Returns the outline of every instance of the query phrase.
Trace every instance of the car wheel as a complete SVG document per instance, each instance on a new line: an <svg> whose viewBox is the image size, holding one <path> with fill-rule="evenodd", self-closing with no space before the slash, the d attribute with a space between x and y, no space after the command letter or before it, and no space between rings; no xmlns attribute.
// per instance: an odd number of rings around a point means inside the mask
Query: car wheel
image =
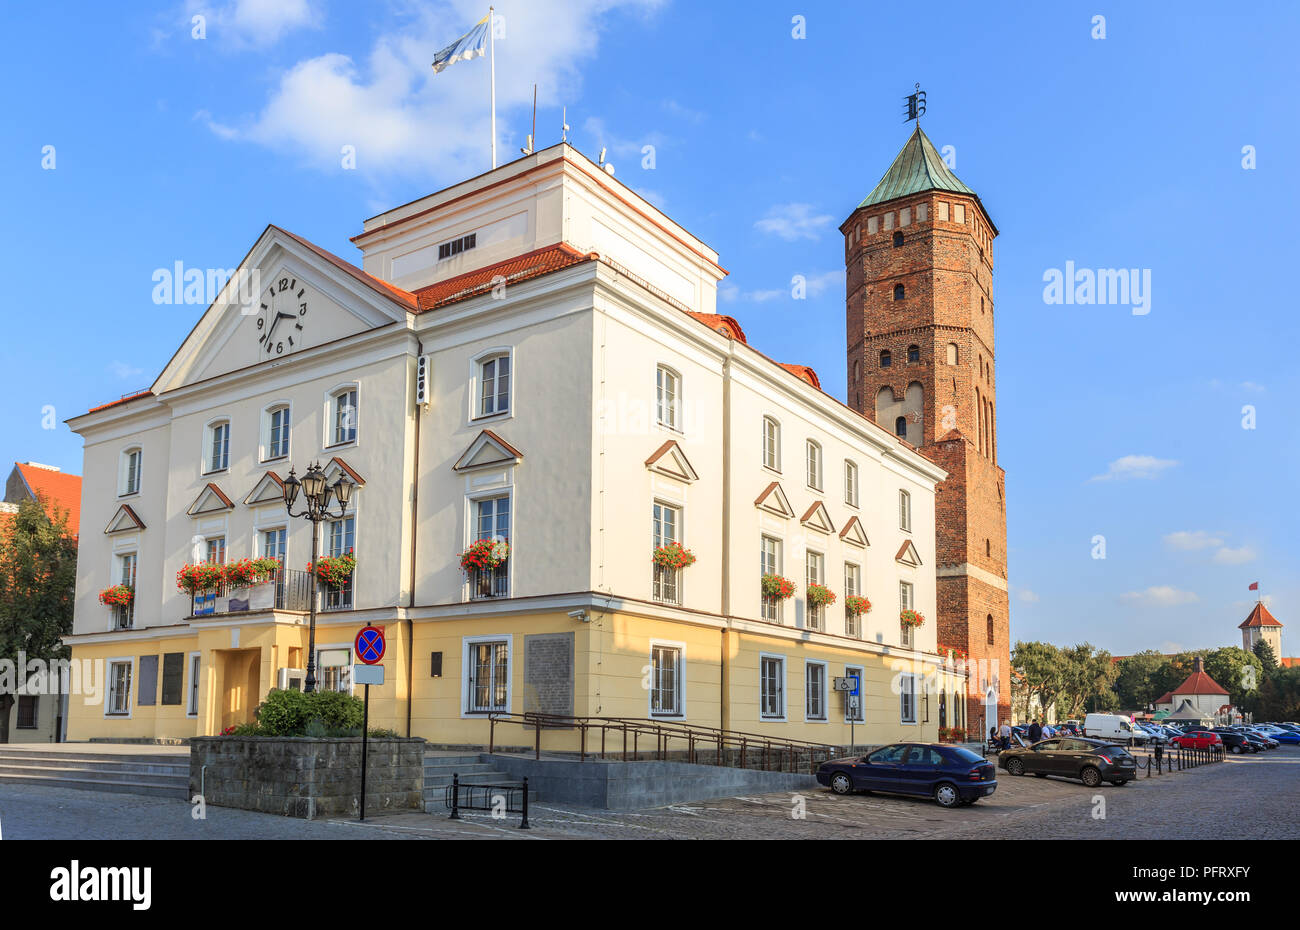
<svg viewBox="0 0 1300 930"><path fill-rule="evenodd" d="M938 784L934 791L934 799L941 807L950 808L957 806L961 800L960 795L955 785L947 782Z"/></svg>
<svg viewBox="0 0 1300 930"><path fill-rule="evenodd" d="M1235 754L1241 754L1243 750L1241 746L1235 745L1230 748L1231 752Z"/></svg>
<svg viewBox="0 0 1300 930"><path fill-rule="evenodd" d="M1016 776L1020 776L1024 774L1025 770L1023 762L1021 760L1012 758L1014 759L1009 760L1006 767L1009 774Z"/></svg>
<svg viewBox="0 0 1300 930"><path fill-rule="evenodd" d="M836 794L845 795L851 793L852 789L852 781L845 773L837 773L830 779L830 786Z"/></svg>
<svg viewBox="0 0 1300 930"><path fill-rule="evenodd" d="M1086 766L1082 771L1080 775L1081 780L1084 785L1090 787L1096 787L1101 783L1102 779L1100 771L1096 767L1090 766Z"/></svg>

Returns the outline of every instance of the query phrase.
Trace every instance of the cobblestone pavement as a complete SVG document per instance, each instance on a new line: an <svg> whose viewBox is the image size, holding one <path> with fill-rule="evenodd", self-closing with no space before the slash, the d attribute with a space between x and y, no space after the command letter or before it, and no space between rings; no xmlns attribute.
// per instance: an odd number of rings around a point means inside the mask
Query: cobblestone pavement
<svg viewBox="0 0 1300 930"><path fill-rule="evenodd" d="M826 790L719 799L634 812L596 811L535 802L530 817L532 829L519 831L517 814L498 821L484 813L466 812L461 821L418 813L374 815L364 824L340 820L310 822L250 812L208 808L206 821L194 821L185 802L70 790L0 785L0 824L4 838L441 839L488 838L528 840L596 838L625 839L880 839L923 838L980 839L1215 839L1294 838L1300 818L1300 747L1284 747L1276 751L1176 773L1138 779L1126 786L1091 789L1064 779L1015 778L1000 771L998 792L972 807L944 810L930 801L875 795L837 796Z"/></svg>

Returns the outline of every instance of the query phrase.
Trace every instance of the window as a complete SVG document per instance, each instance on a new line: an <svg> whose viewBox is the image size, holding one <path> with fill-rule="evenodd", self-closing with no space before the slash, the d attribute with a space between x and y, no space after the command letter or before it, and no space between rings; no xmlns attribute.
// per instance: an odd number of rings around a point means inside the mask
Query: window
<svg viewBox="0 0 1300 930"><path fill-rule="evenodd" d="M991 557L991 541L986 538L986 556Z"/></svg>
<svg viewBox="0 0 1300 930"><path fill-rule="evenodd" d="M286 557L286 542L287 532L285 527L264 530L262 533L260 557L278 559L283 565Z"/></svg>
<svg viewBox="0 0 1300 930"><path fill-rule="evenodd" d="M199 686L201 662L201 653L191 653L190 658L190 683L187 713L191 715L197 715L199 700Z"/></svg>
<svg viewBox="0 0 1300 930"><path fill-rule="evenodd" d="M845 485L845 503L856 508L859 504L858 467L855 463L846 459L844 463Z"/></svg>
<svg viewBox="0 0 1300 930"><path fill-rule="evenodd" d="M230 425L228 421L220 421L209 426L207 430L206 455L205 464L207 473L222 471L227 469L229 464L229 447Z"/></svg>
<svg viewBox="0 0 1300 930"><path fill-rule="evenodd" d="M509 702L509 641L500 640L468 643L468 713L483 713L507 711Z"/></svg>
<svg viewBox="0 0 1300 930"><path fill-rule="evenodd" d="M853 368L853 380L855 383L860 379L861 365L860 360L855 360Z"/></svg>
<svg viewBox="0 0 1300 930"><path fill-rule="evenodd" d="M317 674L317 682L319 690L347 693L352 693L352 661L351 648L343 648L318 649Z"/></svg>
<svg viewBox="0 0 1300 930"><path fill-rule="evenodd" d="M355 516L347 516L341 519L330 521L328 525L327 554L332 558L355 552ZM346 585L338 588L326 588L324 609L350 609L353 605L354 573Z"/></svg>
<svg viewBox="0 0 1300 930"><path fill-rule="evenodd" d="M108 679L109 688L107 698L106 715L129 715L131 708L130 700L132 680L132 663L130 659L116 661L110 660Z"/></svg>
<svg viewBox="0 0 1300 930"><path fill-rule="evenodd" d="M331 431L329 445L338 445L356 441L357 437L358 402L358 392L356 388L349 388L336 392L331 398Z"/></svg>
<svg viewBox="0 0 1300 930"><path fill-rule="evenodd" d="M657 369L656 382L656 402L657 416L659 424L673 429L679 429L679 413L680 377L670 369L661 366Z"/></svg>
<svg viewBox="0 0 1300 930"><path fill-rule="evenodd" d="M902 301L905 297L905 289L903 284L897 284L894 288L894 301Z"/></svg>
<svg viewBox="0 0 1300 930"><path fill-rule="evenodd" d="M911 207L905 207L900 210L900 226L906 226L911 224Z"/></svg>
<svg viewBox="0 0 1300 930"><path fill-rule="evenodd" d="M780 425L776 420L770 417L764 417L763 424L763 466L776 471L780 471Z"/></svg>
<svg viewBox="0 0 1300 930"><path fill-rule="evenodd" d="M915 676L903 673L900 677L900 722L905 723L916 723L916 709Z"/></svg>
<svg viewBox="0 0 1300 930"><path fill-rule="evenodd" d="M949 203L941 201L937 203L938 209L938 219L946 222L949 218Z"/></svg>
<svg viewBox="0 0 1300 930"><path fill-rule="evenodd" d="M913 609L913 585L908 582L899 582L899 594L900 612ZM910 624L900 622L900 642L903 647L910 648L914 646L914 627Z"/></svg>
<svg viewBox="0 0 1300 930"><path fill-rule="evenodd" d="M761 655L760 660L760 717L768 719L779 719L785 717L784 672L784 657Z"/></svg>
<svg viewBox="0 0 1300 930"><path fill-rule="evenodd" d="M650 711L652 716L678 716L682 714L681 682L680 678L682 651L680 647L664 645L653 645L651 652L651 680Z"/></svg>
<svg viewBox="0 0 1300 930"><path fill-rule="evenodd" d="M138 554L133 552L119 554L117 558L118 562L117 583L135 589L138 560ZM134 599L125 607L118 606L113 608L112 621L112 629L129 629L133 627L133 621Z"/></svg>
<svg viewBox="0 0 1300 930"><path fill-rule="evenodd" d="M857 696L849 693L845 697L845 722L863 722L865 718L865 691L862 684L864 677L864 671L862 667L856 666L845 666L845 677L857 680Z"/></svg>
<svg viewBox="0 0 1300 930"><path fill-rule="evenodd" d="M826 695L826 664L819 662L807 661L805 665L805 719L815 721L825 721L827 717L826 708L827 704Z"/></svg>
<svg viewBox="0 0 1300 930"><path fill-rule="evenodd" d="M481 417L507 413L510 407L511 358L508 352L481 360L478 367L479 395L476 415Z"/></svg>
<svg viewBox="0 0 1300 930"><path fill-rule="evenodd" d="M901 530L910 532L911 528L911 508L910 493L905 490L899 490L899 525Z"/></svg>
<svg viewBox="0 0 1300 930"><path fill-rule="evenodd" d="M652 523L653 545L655 549L673 542L680 542L681 513L678 508L656 501L653 506ZM680 603L678 578L680 570L653 565L652 594L655 600L675 604Z"/></svg>
<svg viewBox="0 0 1300 930"><path fill-rule="evenodd" d="M761 575L779 575L781 568L781 541L765 535L761 537L760 570ZM780 622L781 601L777 599L761 597L762 605L762 619L771 621Z"/></svg>
<svg viewBox="0 0 1300 930"><path fill-rule="evenodd" d="M806 567L806 577L805 592L808 585L816 584L820 585L824 584L824 555L813 551L806 551L805 563ZM824 630L824 607L816 606L807 601L807 625L809 629Z"/></svg>
<svg viewBox="0 0 1300 930"><path fill-rule="evenodd" d="M846 605L848 597L859 596L861 589L861 570L859 565L846 562L844 566L844 593ZM861 626L863 618L848 611L846 606L845 621L845 629L846 635L854 637L861 637L862 633Z"/></svg>
<svg viewBox="0 0 1300 930"><path fill-rule="evenodd" d="M918 345L913 344L908 346L907 353L907 361L910 363L916 363L920 361L920 350Z"/></svg>
<svg viewBox="0 0 1300 930"><path fill-rule="evenodd" d="M289 453L290 425L290 408L286 405L272 408L267 412L265 441L264 448L264 461L287 457Z"/></svg>
<svg viewBox="0 0 1300 930"><path fill-rule="evenodd" d="M472 501L473 540L510 541L511 500L509 494ZM513 552L506 562L495 568L470 572L470 598L475 599L508 596L509 567L513 559Z"/></svg>
<svg viewBox="0 0 1300 930"><path fill-rule="evenodd" d="M954 205L954 222L965 225L965 206L959 203Z"/></svg>
<svg viewBox="0 0 1300 930"><path fill-rule="evenodd" d="M907 439L907 422L906 417L899 415L895 421L895 431L898 438Z"/></svg>
<svg viewBox="0 0 1300 930"><path fill-rule="evenodd" d="M947 346L947 365L957 365L958 363L959 351L956 343L949 343Z"/></svg>
<svg viewBox="0 0 1300 930"><path fill-rule="evenodd" d="M994 621L992 616L990 613L986 618L986 637L988 645L993 645L995 642L995 636Z"/></svg>
<svg viewBox="0 0 1300 930"><path fill-rule="evenodd" d="M476 233L471 233L441 244L438 250L438 261L444 260L476 247Z"/></svg>
<svg viewBox="0 0 1300 930"><path fill-rule="evenodd" d="M226 540L224 536L209 537L206 541L206 561L215 564L224 564L226 560Z"/></svg>
<svg viewBox="0 0 1300 930"><path fill-rule="evenodd" d="M903 235L901 231L895 231L892 238L893 247L899 247L903 245Z"/></svg>
<svg viewBox="0 0 1300 930"><path fill-rule="evenodd" d="M887 368L891 366L892 362L892 356L890 350L881 350L879 356L881 368Z"/></svg>
<svg viewBox="0 0 1300 930"><path fill-rule="evenodd" d="M142 456L142 451L138 448L132 448L122 453L119 480L119 496L133 495L139 493L140 487Z"/></svg>
<svg viewBox="0 0 1300 930"><path fill-rule="evenodd" d="M822 451L820 445L811 440L807 440L806 447L807 486L818 491L822 490Z"/></svg>
<svg viewBox="0 0 1300 930"><path fill-rule="evenodd" d="M16 729L35 729L38 725L38 695L18 695L17 701Z"/></svg>

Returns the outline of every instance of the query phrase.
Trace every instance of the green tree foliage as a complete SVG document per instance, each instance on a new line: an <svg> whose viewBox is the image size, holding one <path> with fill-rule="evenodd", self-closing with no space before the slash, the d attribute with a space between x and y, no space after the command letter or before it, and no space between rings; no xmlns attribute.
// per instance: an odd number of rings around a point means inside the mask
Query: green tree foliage
<svg viewBox="0 0 1300 930"><path fill-rule="evenodd" d="M1147 650L1125 658L1118 663L1117 677L1114 686L1118 706L1133 709L1144 708L1169 689L1160 687L1164 680L1160 673L1167 661L1159 651Z"/></svg>
<svg viewBox="0 0 1300 930"><path fill-rule="evenodd" d="M1060 648L1050 643L1036 641L1026 642L1017 641L1012 649L1011 664L1014 674L1015 689L1024 701L1021 720L1028 716L1028 708L1033 698L1037 697L1042 708L1046 710L1054 704L1062 686L1063 657Z"/></svg>
<svg viewBox="0 0 1300 930"><path fill-rule="evenodd" d="M1204 657L1205 672L1229 693L1228 702L1247 712L1254 712L1259 689L1265 677L1262 664L1256 656L1238 647L1226 647L1206 653Z"/></svg>
<svg viewBox="0 0 1300 930"><path fill-rule="evenodd" d="M1259 659L1263 669L1267 672L1271 672L1278 667L1277 657L1270 643L1266 640L1260 639L1255 644L1253 648L1254 655Z"/></svg>
<svg viewBox="0 0 1300 930"><path fill-rule="evenodd" d="M1270 672L1261 684L1257 704L1255 719L1287 722L1300 721L1300 666L1287 668L1279 667Z"/></svg>
<svg viewBox="0 0 1300 930"><path fill-rule="evenodd" d="M27 499L20 504L17 512L0 524L0 658L17 663L21 652L27 660L38 659L45 661L66 658L70 652L60 640L72 631L76 572L77 540L69 533L66 512L55 512L52 520L45 503ZM15 698L12 693L0 694L0 743L9 742L8 721Z"/></svg>
<svg viewBox="0 0 1300 930"><path fill-rule="evenodd" d="M1086 642L1062 650L1063 661L1061 690L1056 702L1057 713L1068 718L1079 718L1090 706L1089 701L1095 698L1094 706L1109 706L1116 698L1113 690L1118 672L1109 652L1105 650L1099 650Z"/></svg>

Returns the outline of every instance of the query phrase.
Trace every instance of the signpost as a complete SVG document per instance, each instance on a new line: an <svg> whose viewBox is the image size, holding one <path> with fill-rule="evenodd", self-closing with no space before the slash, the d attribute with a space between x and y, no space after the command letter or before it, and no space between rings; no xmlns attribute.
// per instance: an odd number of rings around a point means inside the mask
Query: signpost
<svg viewBox="0 0 1300 930"><path fill-rule="evenodd" d="M360 630L354 642L354 654L361 664L354 665L353 682L364 685L364 697L362 745L361 782L359 805L359 820L364 821L365 817L367 764L368 758L368 724L369 692L371 684L380 685L384 684L384 667L378 664L386 653L386 642L384 629L368 625Z"/></svg>
<svg viewBox="0 0 1300 930"><path fill-rule="evenodd" d="M849 718L851 731L850 748L855 744L855 724L859 712L861 696L860 691L861 686L860 673L856 672L842 677L835 677L833 681L834 690L843 692L845 696L846 713Z"/></svg>

